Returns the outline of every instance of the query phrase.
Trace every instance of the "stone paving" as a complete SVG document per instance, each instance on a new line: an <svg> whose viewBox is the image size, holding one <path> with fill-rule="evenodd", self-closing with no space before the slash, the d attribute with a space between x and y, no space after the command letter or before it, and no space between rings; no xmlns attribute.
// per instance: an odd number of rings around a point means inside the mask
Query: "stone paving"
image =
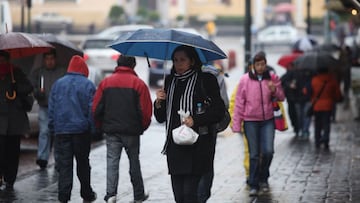
<svg viewBox="0 0 360 203"><path fill-rule="evenodd" d="M295 139L291 129L284 132L276 132L275 151L273 162L271 166L271 175L269 179L270 192L260 195L256 198L249 198L245 180L244 169L242 165L243 157L243 145L241 136L232 133L228 130L219 135L215 160L215 177L211 197L207 203L240 203L244 202L279 203L297 202L302 203L335 203L360 202L360 127L359 123L354 122L352 112L343 110L339 104L337 122L332 125L330 152L315 149L313 137L307 141ZM167 173L166 158L160 154L164 140L164 126L159 124L154 121L149 130L150 134L145 133L141 141L141 161L145 187L150 194L150 198L145 202L167 203L174 202L171 188L170 179ZM57 176L52 165L46 170L37 170L26 176L22 176L15 184L14 192L0 191L0 203L17 202L21 203L52 202L57 202ZM90 158L92 169L92 184L98 195L98 199L94 202L104 202L106 179L106 168L105 159L106 147L102 143L91 151ZM128 172L128 160L124 152L120 164L120 178L117 198L119 203L125 203L133 200L132 189ZM71 202L75 203L82 202L79 193L79 183L74 170L74 186L72 192Z"/></svg>

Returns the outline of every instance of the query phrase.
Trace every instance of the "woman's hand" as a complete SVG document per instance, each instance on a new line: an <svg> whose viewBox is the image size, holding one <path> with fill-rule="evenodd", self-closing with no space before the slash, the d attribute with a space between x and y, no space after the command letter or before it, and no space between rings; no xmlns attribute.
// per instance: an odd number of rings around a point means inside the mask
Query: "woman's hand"
<svg viewBox="0 0 360 203"><path fill-rule="evenodd" d="M276 87L274 83L272 82L274 81L269 81L268 84L269 90L270 88L271 93L275 93L276 89Z"/></svg>
<svg viewBox="0 0 360 203"><path fill-rule="evenodd" d="M193 118L191 116L187 116L189 117L184 118L183 122L182 120L183 124L184 124L189 127L192 127L194 124Z"/></svg>
<svg viewBox="0 0 360 203"><path fill-rule="evenodd" d="M164 89L160 89L156 91L156 95L155 106L156 108L160 108L161 106L161 101L165 100L166 98L166 94Z"/></svg>

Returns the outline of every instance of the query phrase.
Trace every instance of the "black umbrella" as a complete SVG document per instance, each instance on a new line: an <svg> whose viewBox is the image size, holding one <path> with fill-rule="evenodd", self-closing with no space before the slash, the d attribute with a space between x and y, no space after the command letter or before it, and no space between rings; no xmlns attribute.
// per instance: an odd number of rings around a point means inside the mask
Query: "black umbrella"
<svg viewBox="0 0 360 203"><path fill-rule="evenodd" d="M72 56L76 55L83 56L83 51L76 46L76 45L69 41L69 40L58 37L56 35L50 34L32 34L35 36L47 42L53 46L56 50L57 56L56 55L57 64L58 66L63 67L67 67L72 57ZM23 69L26 72L30 71L33 68L37 68L41 66L43 58L41 53L37 55L23 58L19 59L13 61L13 63L17 65Z"/></svg>
<svg viewBox="0 0 360 203"><path fill-rule="evenodd" d="M307 52L304 54L298 57L294 62L294 66L298 69L307 69L314 70L314 71L319 68L326 67L332 69L338 68L340 65L340 61L333 56L330 52L318 51L313 51L311 52Z"/></svg>
<svg viewBox="0 0 360 203"><path fill-rule="evenodd" d="M333 52L340 51L341 49L338 45L331 43L327 43L319 45L318 45L313 48L313 50L318 51Z"/></svg>

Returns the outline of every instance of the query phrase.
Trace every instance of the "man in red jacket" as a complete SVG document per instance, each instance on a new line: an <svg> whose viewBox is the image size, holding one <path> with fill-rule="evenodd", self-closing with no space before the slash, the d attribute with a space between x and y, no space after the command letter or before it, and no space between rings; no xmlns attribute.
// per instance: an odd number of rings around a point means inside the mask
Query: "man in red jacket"
<svg viewBox="0 0 360 203"><path fill-rule="evenodd" d="M140 135L149 127L151 121L152 109L152 103L148 87L137 75L134 70L136 63L135 57L121 55L118 60L118 67L116 67L114 73L101 81L95 94L92 110L98 127L100 127L105 136L107 149L107 183L106 194L104 198L106 202L116 202L116 198L119 174L119 163L122 149L124 147L130 162L130 172L131 180L134 190L134 203L139 203L144 201L150 196L144 192L144 187L139 158Z"/></svg>

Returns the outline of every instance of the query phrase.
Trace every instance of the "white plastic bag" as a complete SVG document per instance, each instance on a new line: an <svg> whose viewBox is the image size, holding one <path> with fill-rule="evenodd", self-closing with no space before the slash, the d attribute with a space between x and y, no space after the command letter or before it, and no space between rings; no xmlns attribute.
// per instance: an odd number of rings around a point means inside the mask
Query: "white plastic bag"
<svg viewBox="0 0 360 203"><path fill-rule="evenodd" d="M199 135L193 129L189 127L184 124L172 130L173 138L174 142L179 145L190 145L194 144L197 140ZM189 116L189 112L186 112L186 113L182 110L178 111L178 112L181 117L182 122L186 117L188 117Z"/></svg>

